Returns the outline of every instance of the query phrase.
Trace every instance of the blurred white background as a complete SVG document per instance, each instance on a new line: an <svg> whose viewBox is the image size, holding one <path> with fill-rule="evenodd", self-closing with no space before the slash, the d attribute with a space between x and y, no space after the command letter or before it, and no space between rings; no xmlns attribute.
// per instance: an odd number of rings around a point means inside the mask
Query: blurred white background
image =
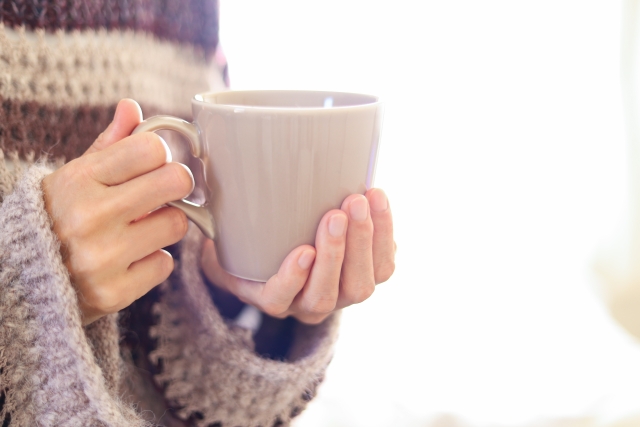
<svg viewBox="0 0 640 427"><path fill-rule="evenodd" d="M396 274L365 303L345 310L341 339L321 393L295 425L299 427L332 426L425 426L439 414L448 413L473 426L522 426L548 419L588 417L599 426L640 412L640 346L611 319L594 286L593 263L599 247L611 236L627 208L626 152L619 73L621 2L609 0L474 1L410 0L383 1L341 0L221 0L221 39L230 67L231 86L235 89L328 89L379 94L387 102L376 184L389 194L394 214L398 247Z"/></svg>

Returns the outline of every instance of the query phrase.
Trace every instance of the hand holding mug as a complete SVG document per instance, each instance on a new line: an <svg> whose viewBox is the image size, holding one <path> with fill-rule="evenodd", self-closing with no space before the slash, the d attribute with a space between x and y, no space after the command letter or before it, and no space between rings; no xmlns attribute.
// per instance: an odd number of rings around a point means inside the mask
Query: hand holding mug
<svg viewBox="0 0 640 427"><path fill-rule="evenodd" d="M307 323L317 323L335 309L363 301L371 295L376 283L387 280L394 268L394 251L391 216L386 197L382 191L371 189L375 170L383 108L378 98L368 95L334 92L302 91L227 91L196 95L192 101L193 124L168 115L151 117L139 125L133 133L166 129L182 133L190 143L191 153L203 163L205 204L201 206L184 201L169 203L183 210L215 244L205 244L202 268L213 282L272 315L282 317L292 315Z"/></svg>
<svg viewBox="0 0 640 427"><path fill-rule="evenodd" d="M365 95L315 92L262 92L203 93L193 100L195 123L158 115L141 123L140 109L134 101L124 100L118 105L114 121L83 156L66 164L43 180L45 206L52 219L54 230L61 242L64 259L76 289L85 324L122 309L168 277L174 262L161 248L181 240L187 229L185 213L211 238L215 235L217 252L209 241L204 247L203 268L212 281L267 312L280 317L292 315L307 323L318 323L334 310L367 299L376 284L387 279L393 271L394 248L390 210L384 192L373 189L363 194L373 181L382 107L376 98ZM183 165L171 162L171 154L163 140L149 131L169 129L181 132L190 140L192 153L205 165L207 205L199 206L179 199L194 189L192 173ZM325 212L342 201L342 209Z"/></svg>
<svg viewBox="0 0 640 427"><path fill-rule="evenodd" d="M193 188L193 178L188 168L178 163L172 163L169 149L161 138L151 132L129 136L141 120L140 107L133 100L123 100L118 104L114 120L83 156L69 162L45 178L42 183L45 205L53 224L53 230L59 238L64 261L77 292L83 324L88 324L103 316L123 309L167 278L173 270L173 260L170 254L160 249L180 240L186 232L188 223L184 213L173 207L156 208L189 194Z"/></svg>
<svg viewBox="0 0 640 427"><path fill-rule="evenodd" d="M364 195L354 194L346 198L340 210L332 210L324 215L317 230L315 246L303 245L293 250L286 258L275 275L265 282L259 282L239 278L228 273L218 264L215 247L210 239L204 245L201 263L203 270L211 282L232 293L244 302L253 305L269 315L281 318L292 316L305 323L315 324L321 322L334 311L366 300L374 291L376 285L389 279L395 268L395 248L391 210L386 196L381 189L371 189Z"/></svg>

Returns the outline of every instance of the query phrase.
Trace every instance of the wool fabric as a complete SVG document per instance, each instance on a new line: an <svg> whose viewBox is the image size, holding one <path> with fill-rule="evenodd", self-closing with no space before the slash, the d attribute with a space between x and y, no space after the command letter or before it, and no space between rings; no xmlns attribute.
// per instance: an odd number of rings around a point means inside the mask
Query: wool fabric
<svg viewBox="0 0 640 427"><path fill-rule="evenodd" d="M14 0L0 2L0 423L3 427L50 426L177 426L258 427L285 426L304 409L321 382L337 337L338 315L334 315L315 327L287 320L288 344L281 355L273 359L256 351L256 337L221 314L221 299L200 270L199 255L204 236L193 226L173 252L176 266L169 279L119 314L108 315L83 328L76 291L62 258L59 243L44 205L41 180L63 163L81 155L111 120L118 100L127 96L139 101L145 114L164 113L190 119L190 97L199 92L227 88L226 64L218 43L218 8L215 0Z"/></svg>

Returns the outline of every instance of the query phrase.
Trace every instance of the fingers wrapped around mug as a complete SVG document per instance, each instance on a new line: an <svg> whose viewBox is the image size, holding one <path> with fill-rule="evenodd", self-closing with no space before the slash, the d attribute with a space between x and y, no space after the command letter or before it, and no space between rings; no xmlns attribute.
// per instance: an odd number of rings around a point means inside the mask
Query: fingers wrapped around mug
<svg viewBox="0 0 640 427"><path fill-rule="evenodd" d="M207 277L218 286L230 292L244 302L258 308L267 314L274 317L283 318L295 314L292 306L295 299L307 282L313 264L316 256L316 251L312 246L304 245L293 250L286 258L281 265L278 272L266 282L258 282L239 278L228 273L219 265L216 250L212 240L206 240L203 248L201 266Z"/></svg>
<svg viewBox="0 0 640 427"><path fill-rule="evenodd" d="M296 298L294 302L294 311L298 319L306 323L316 324L320 322L336 309L341 290L340 284L342 267L345 260L345 251L347 244L347 233L349 225L349 220L346 214L340 210L332 210L322 218L316 236L316 258L306 285L302 291Z"/></svg>
<svg viewBox="0 0 640 427"><path fill-rule="evenodd" d="M184 165L173 163L165 142L156 135L149 133L126 136L140 121L139 107L130 99L119 104L114 121L83 156L71 161L44 178L42 184L45 207L52 221L52 228L61 244L63 258L78 296L83 323L88 324L102 316L122 309L168 277L173 267L172 255L160 249L181 240L187 229L187 221L184 213L174 208L156 209L166 203L183 197L193 189L193 175Z"/></svg>
<svg viewBox="0 0 640 427"><path fill-rule="evenodd" d="M372 242L372 255L375 283L379 284L389 280L395 270L395 255L397 247L393 237L393 220L390 205L386 195L383 190L376 188L372 188L366 192L365 196L369 202L370 210L370 214L374 230Z"/></svg>
<svg viewBox="0 0 640 427"><path fill-rule="evenodd" d="M381 189L371 189L364 195L354 194L345 199L340 210L333 210L324 215L316 232L315 248L306 244L293 250L283 262L278 272L265 283L240 279L226 272L218 263L215 247L211 239L205 242L202 258L202 268L209 279L217 285L229 291L246 303L253 305L272 316L281 318L292 316L305 323L314 324L320 323L335 310L365 301L373 294L376 285L389 279L395 268L395 247L391 212L386 195Z"/></svg>

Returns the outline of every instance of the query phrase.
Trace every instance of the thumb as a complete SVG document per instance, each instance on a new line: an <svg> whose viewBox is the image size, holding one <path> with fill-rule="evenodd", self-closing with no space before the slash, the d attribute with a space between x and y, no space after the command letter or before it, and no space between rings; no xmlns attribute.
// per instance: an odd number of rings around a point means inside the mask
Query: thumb
<svg viewBox="0 0 640 427"><path fill-rule="evenodd" d="M103 131L85 153L88 154L103 150L114 143L130 135L135 128L142 120L142 112L138 103L132 99L122 99L118 104L112 121L104 132Z"/></svg>

